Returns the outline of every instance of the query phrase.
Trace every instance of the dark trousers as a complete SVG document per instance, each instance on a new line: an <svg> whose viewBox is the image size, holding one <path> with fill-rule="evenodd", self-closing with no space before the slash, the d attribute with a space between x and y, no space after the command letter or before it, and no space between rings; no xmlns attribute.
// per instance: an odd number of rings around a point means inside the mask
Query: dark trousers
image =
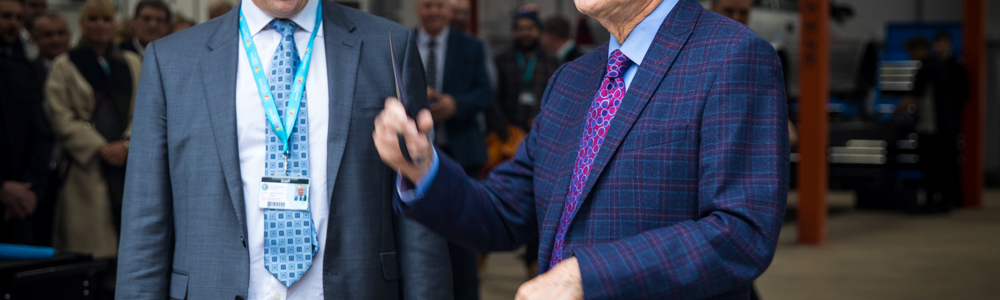
<svg viewBox="0 0 1000 300"><path fill-rule="evenodd" d="M451 262L453 281L454 300L475 300L479 299L479 281L477 267L477 255L475 251L470 248L457 244L449 242L448 246Z"/></svg>
<svg viewBox="0 0 1000 300"><path fill-rule="evenodd" d="M960 168L958 161L957 134L940 134L922 135L920 139L920 163L924 172L924 187L926 194L926 201L920 209L926 211L947 211L962 204L960 185Z"/></svg>
<svg viewBox="0 0 1000 300"><path fill-rule="evenodd" d="M449 242L448 247L451 263L453 282L454 300L478 300L480 297L477 261L478 256L475 250L455 243ZM464 169L469 177L478 178L480 171L480 167L468 167Z"/></svg>

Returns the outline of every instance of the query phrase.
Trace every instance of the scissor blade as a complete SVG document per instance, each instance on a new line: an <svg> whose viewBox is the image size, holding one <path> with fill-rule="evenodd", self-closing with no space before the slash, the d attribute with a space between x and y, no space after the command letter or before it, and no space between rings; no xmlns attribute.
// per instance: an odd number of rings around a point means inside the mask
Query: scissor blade
<svg viewBox="0 0 1000 300"><path fill-rule="evenodd" d="M408 105L408 100L406 94L406 90L403 85L403 81L400 72L402 66L399 65L400 61L397 55L392 37L390 32L390 46L393 69L395 84L397 98L404 106L404 107Z"/></svg>
<svg viewBox="0 0 1000 300"><path fill-rule="evenodd" d="M404 107L404 111L407 111L407 115L409 115L408 110L408 103L405 92L407 90L402 86L403 81L399 72L401 68L399 65L399 60L396 53L391 33L391 30L389 34L390 38L390 48L394 77L397 98ZM402 156L408 163L413 164L413 162L405 142L403 135L397 133L397 140Z"/></svg>

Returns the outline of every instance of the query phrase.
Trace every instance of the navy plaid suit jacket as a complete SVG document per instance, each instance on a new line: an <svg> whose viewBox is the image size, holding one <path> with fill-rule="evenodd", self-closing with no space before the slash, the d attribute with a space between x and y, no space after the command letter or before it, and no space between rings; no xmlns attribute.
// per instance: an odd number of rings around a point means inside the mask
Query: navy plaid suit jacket
<svg viewBox="0 0 1000 300"><path fill-rule="evenodd" d="M694 0L682 0L662 24L616 115L593 166L566 237L564 257L578 257L586 299L664 299L747 298L751 281L764 271L773 257L786 204L789 167L786 105L780 62L771 45L740 24L705 10ZM544 96L543 110L513 159L497 167L483 183L472 180L449 158L440 155L440 169L423 198L397 205L401 211L449 238L485 250L513 249L536 234L540 235L539 262L548 261L568 188L587 110L606 72L607 48L606 44L556 71ZM547 263L539 263L539 273L547 271Z"/></svg>

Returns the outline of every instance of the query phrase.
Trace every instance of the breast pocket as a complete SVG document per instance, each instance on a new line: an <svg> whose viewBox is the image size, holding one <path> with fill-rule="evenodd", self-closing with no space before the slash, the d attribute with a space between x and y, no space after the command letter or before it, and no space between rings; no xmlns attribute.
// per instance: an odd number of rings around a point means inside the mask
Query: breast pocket
<svg viewBox="0 0 1000 300"><path fill-rule="evenodd" d="M690 127L688 124L667 123L660 126L642 126L643 128L634 128L626 139L623 144L623 150L633 150L649 148L674 143L681 143L687 140Z"/></svg>
<svg viewBox="0 0 1000 300"><path fill-rule="evenodd" d="M352 111L351 118L353 120L370 120L374 121L374 118L385 108L381 106L375 107L360 107L356 108Z"/></svg>

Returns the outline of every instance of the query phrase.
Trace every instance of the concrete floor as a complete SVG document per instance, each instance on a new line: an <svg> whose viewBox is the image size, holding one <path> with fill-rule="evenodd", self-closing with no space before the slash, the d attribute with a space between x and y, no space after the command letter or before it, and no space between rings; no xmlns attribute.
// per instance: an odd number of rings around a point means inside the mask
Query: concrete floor
<svg viewBox="0 0 1000 300"><path fill-rule="evenodd" d="M769 269L756 282L761 299L1000 299L1000 190L986 191L985 207L977 210L958 210L946 215L910 215L892 212L852 210L853 197L851 193L833 192L827 201L834 212L829 218L827 244L819 246L800 246L795 243L797 231L795 222L789 222L783 227L775 257ZM495 253L490 256L482 287L482 300L512 300L519 285L526 280L525 270L516 253ZM794 207L798 197L794 193L789 196L789 207Z"/></svg>

